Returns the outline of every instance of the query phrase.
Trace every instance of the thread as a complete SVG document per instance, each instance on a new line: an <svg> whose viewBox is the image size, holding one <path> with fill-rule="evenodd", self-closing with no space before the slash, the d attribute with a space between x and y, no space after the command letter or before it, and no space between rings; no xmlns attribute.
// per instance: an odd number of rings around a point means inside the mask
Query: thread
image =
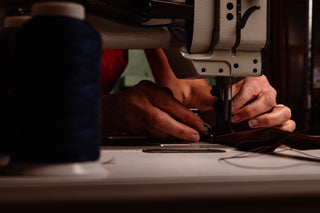
<svg viewBox="0 0 320 213"><path fill-rule="evenodd" d="M17 76L15 96L16 125L18 130L17 138L13 144L11 157L12 161L19 162L46 163L61 163L95 161L99 158L100 148L100 98L101 88L100 84L101 66L101 41L99 33L84 20L67 16L42 13L23 24L16 34L14 42L15 74Z"/></svg>
<svg viewBox="0 0 320 213"><path fill-rule="evenodd" d="M4 27L0 34L0 97L1 101L0 110L0 148L0 153L9 153L9 145L15 133L14 131L13 112L13 89L14 74L12 70L12 52L14 35L18 27L30 18L30 16L22 14L18 15L13 14L12 16L7 16L4 20Z"/></svg>

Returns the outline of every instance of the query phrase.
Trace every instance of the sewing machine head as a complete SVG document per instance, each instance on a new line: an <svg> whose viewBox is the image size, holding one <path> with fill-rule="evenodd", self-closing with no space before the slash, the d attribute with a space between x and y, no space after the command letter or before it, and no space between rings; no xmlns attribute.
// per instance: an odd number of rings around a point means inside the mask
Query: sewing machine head
<svg viewBox="0 0 320 213"><path fill-rule="evenodd" d="M202 78L219 76L232 77L261 76L262 71L262 65L261 50L266 46L267 40L267 30L268 26L267 17L268 4L267 0L258 0L254 1L250 0L225 0L217 1L204 0L200 1L194 1L194 17L191 28L192 30L188 35L190 42L186 49L178 52L170 50L166 51L171 65L177 76L185 78L204 77ZM192 68L185 68L180 65L185 65Z"/></svg>

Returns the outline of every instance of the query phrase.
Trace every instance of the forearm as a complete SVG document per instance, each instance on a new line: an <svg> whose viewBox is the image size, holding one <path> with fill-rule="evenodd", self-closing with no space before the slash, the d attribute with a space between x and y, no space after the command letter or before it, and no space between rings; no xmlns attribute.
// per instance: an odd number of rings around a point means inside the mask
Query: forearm
<svg viewBox="0 0 320 213"><path fill-rule="evenodd" d="M169 88L173 93L176 98L187 107L192 108L197 108L207 110L212 107L214 100L210 93L211 88L204 79L179 79L176 77L169 64L165 54L162 49L149 49L145 51L146 55L154 77L157 84L161 86Z"/></svg>

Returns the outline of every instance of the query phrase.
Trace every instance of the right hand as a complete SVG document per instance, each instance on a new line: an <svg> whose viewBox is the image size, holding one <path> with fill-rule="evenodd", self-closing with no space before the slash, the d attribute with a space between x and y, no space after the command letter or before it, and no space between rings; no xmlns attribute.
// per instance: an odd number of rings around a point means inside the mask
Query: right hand
<svg viewBox="0 0 320 213"><path fill-rule="evenodd" d="M271 86L266 76L263 75L258 77L247 77L233 85L232 93L233 91L232 105L234 116L233 114L232 120L235 124L243 121L248 120L248 123L251 128L270 127L277 128L286 131L292 132L296 129L296 124L291 118L291 111L289 107L282 105L277 105L276 100L277 93L275 89Z"/></svg>
<svg viewBox="0 0 320 213"><path fill-rule="evenodd" d="M121 92L113 94L109 94L102 97L102 127L103 134L118 134L123 132L149 136L165 139L166 138L174 137L192 142L197 142L199 139L199 131L203 125L201 118L182 105L178 100L174 98L173 94L170 89L158 86L152 82L148 81L141 81L138 85Z"/></svg>

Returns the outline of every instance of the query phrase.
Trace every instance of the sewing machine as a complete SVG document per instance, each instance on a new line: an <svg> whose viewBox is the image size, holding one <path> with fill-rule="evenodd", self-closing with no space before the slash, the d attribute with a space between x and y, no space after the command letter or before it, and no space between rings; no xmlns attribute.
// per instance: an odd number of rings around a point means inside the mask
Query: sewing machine
<svg viewBox="0 0 320 213"><path fill-rule="evenodd" d="M220 134L232 131L230 124L231 116L232 77L260 76L262 72L262 63L261 50L266 46L268 39L268 0L220 0L214 1L210 0L192 1L163 1L155 0L133 1L88 0L87 5L87 19L102 35L103 49L133 49L164 48L170 65L178 78L216 78L216 85L212 91L212 95L217 96L218 100L214 107L218 110L216 127L213 134Z"/></svg>
<svg viewBox="0 0 320 213"><path fill-rule="evenodd" d="M318 208L318 199L320 195L318 162L314 159L302 163L299 159L280 158L276 156L241 152L225 146L199 143L194 145L186 144L162 144L158 146L114 146L102 147L99 162L109 173L107 178L94 178L68 177L61 175L47 177L39 176L0 176L0 200L1 210L54 210L103 210L151 212L187 212L215 210L221 212L240 211L253 212L257 210L279 212L291 210L298 211L307 210L299 204L307 204L311 211ZM172 12L166 16L167 8L160 13L153 12L150 19L137 15L130 16L126 19L115 21L111 13L106 19L107 2L115 3L110 12L122 13L124 9L129 10L134 8L122 8L121 2L129 3L134 1L88 1L87 20L100 32L103 40L103 49L129 49L164 48L176 76L184 78L196 78L217 77L217 90L212 94L220 96L220 104L226 115L219 127L229 130L231 95L231 77L261 76L261 50L267 43L267 1L242 0L216 1L209 0L195 1L195 5L178 4L159 1L150 1L151 5L168 5ZM182 147L190 151L197 147L198 153L175 153L171 151ZM280 151L284 154L304 156L304 154L285 149ZM176 7L181 7L184 12L176 15ZM319 155L319 150L308 152L309 155ZM193 28L193 33L183 29ZM199 153L204 150L211 150L212 152ZM128 19L136 22L128 23ZM305 199L299 199L302 194Z"/></svg>

